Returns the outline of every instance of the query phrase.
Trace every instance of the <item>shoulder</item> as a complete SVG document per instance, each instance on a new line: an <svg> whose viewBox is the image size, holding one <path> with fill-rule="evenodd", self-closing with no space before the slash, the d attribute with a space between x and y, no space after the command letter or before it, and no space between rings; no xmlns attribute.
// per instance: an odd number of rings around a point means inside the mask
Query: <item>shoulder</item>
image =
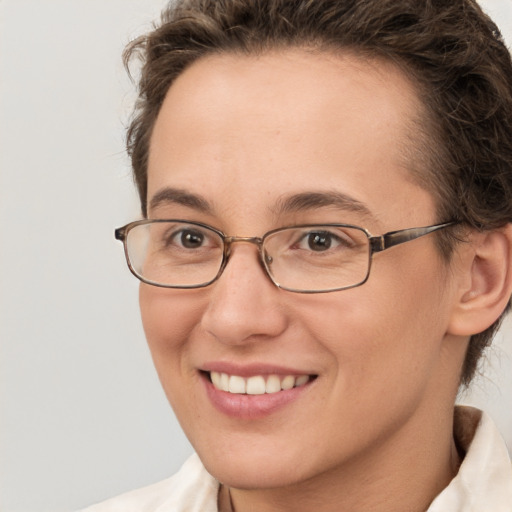
<svg viewBox="0 0 512 512"><path fill-rule="evenodd" d="M219 484L205 469L198 456L194 453L184 464L178 473L165 480L121 495L82 510L81 512L163 512L167 511L178 512L217 512L217 497Z"/></svg>

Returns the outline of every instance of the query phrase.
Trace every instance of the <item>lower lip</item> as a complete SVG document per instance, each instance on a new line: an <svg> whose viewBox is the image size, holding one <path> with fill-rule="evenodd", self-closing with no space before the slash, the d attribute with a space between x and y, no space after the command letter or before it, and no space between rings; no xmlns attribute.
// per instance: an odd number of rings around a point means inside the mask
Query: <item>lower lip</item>
<svg viewBox="0 0 512 512"><path fill-rule="evenodd" d="M259 395L236 394L223 391L216 389L208 378L205 377L202 379L205 384L207 394L214 407L224 414L235 418L244 419L259 419L274 413L295 401L307 390L315 379L301 386L279 392Z"/></svg>

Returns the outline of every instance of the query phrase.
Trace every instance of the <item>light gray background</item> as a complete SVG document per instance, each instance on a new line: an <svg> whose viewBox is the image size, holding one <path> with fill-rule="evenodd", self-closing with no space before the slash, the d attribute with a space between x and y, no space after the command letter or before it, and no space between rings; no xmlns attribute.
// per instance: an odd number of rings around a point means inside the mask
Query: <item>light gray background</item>
<svg viewBox="0 0 512 512"><path fill-rule="evenodd" d="M113 240L113 228L139 217L138 207L123 146L124 126L134 96L119 59L124 45L132 37L147 30L165 2L159 0L0 0L0 321L1 337L0 370L0 511L69 511L121 492L156 481L172 474L191 451L160 389L143 336L138 314L137 283L126 270L120 244ZM464 400L485 407L494 416L512 448L512 322L498 336L495 352L490 355L487 372ZM512 0L486 0L483 4L495 17L508 39L512 43Z"/></svg>

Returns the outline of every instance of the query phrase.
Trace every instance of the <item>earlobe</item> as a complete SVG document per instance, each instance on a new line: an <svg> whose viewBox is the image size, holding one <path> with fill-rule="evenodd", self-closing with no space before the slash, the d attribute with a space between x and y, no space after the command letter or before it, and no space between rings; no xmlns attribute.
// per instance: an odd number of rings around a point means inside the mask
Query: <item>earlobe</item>
<svg viewBox="0 0 512 512"><path fill-rule="evenodd" d="M512 293L512 224L508 224L504 227L496 230L470 234L468 245L461 248L461 266L457 271L459 275L459 285L448 331L451 335L468 336L482 332L495 322L505 309Z"/></svg>

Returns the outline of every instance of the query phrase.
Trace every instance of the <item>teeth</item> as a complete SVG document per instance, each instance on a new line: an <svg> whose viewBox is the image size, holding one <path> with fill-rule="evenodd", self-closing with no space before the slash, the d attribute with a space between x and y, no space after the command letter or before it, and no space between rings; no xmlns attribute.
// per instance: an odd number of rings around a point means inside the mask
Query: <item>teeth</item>
<svg viewBox="0 0 512 512"><path fill-rule="evenodd" d="M297 378L294 385L297 387L301 386L305 384L309 381L309 377L308 375L304 375Z"/></svg>
<svg viewBox="0 0 512 512"><path fill-rule="evenodd" d="M265 394L266 390L266 386L264 378L261 376L256 376L254 377L250 377L247 381L246 390L247 394L258 395Z"/></svg>
<svg viewBox="0 0 512 512"><path fill-rule="evenodd" d="M221 374L220 375L220 381L219 385L220 389L227 391L229 391L229 377L227 374L223 373Z"/></svg>
<svg viewBox="0 0 512 512"><path fill-rule="evenodd" d="M228 389L230 393L241 394L245 394L246 390L246 384L245 380L241 377L237 376L233 376L229 377L229 389Z"/></svg>
<svg viewBox="0 0 512 512"><path fill-rule="evenodd" d="M281 391L281 383L279 377L276 375L270 375L267 380L266 385L266 393L275 393Z"/></svg>
<svg viewBox="0 0 512 512"><path fill-rule="evenodd" d="M284 390L288 390L293 388L295 384L295 378L292 376L286 376L281 383L281 388Z"/></svg>
<svg viewBox="0 0 512 512"><path fill-rule="evenodd" d="M217 389L221 389L222 388L221 381L221 374L217 372L211 372L210 376L212 381L212 382Z"/></svg>
<svg viewBox="0 0 512 512"><path fill-rule="evenodd" d="M304 375L298 376L288 375L282 378L276 375L265 376L253 376L246 379L240 376L211 371L210 374L211 380L215 388L227 392L235 394L240 394L259 395L276 393L283 390L288 390L297 387L305 385L310 379L309 375Z"/></svg>

